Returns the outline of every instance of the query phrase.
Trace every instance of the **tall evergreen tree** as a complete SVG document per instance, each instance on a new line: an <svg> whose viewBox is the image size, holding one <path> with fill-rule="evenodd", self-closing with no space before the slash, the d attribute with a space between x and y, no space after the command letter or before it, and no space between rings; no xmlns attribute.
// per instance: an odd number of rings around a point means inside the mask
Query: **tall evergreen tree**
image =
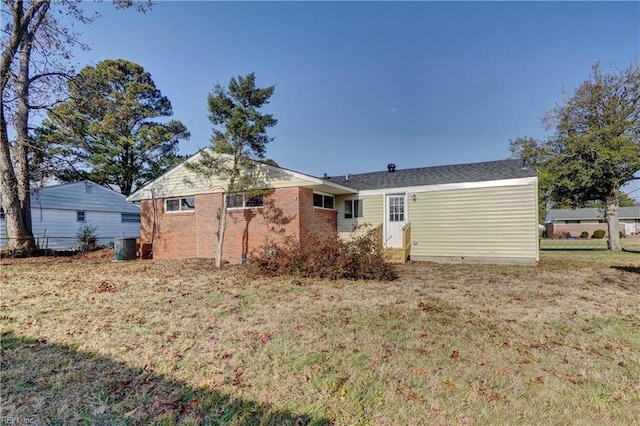
<svg viewBox="0 0 640 426"><path fill-rule="evenodd" d="M214 127L211 140L212 146L210 150L202 150L199 161L187 165L193 170L205 178L211 177L226 182L223 189L225 196L221 207L217 213L216 236L217 247L215 263L218 268L222 266L222 256L226 223L226 217L230 195L240 194L249 198L263 190L260 180L255 172L256 160L261 160L265 158L267 144L274 139L267 135L267 128L277 125L277 120L270 114L262 113L258 110L268 103L276 87L256 88L255 73L250 74L231 78L227 89L218 83L208 97L209 119Z"/></svg>
<svg viewBox="0 0 640 426"><path fill-rule="evenodd" d="M57 161L56 176L63 180L88 179L105 186L117 186L124 195L128 195L136 188L157 177L177 162L178 140L189 137L189 132L181 122L174 120L163 123L151 120L172 115L171 103L156 87L150 75L140 65L124 60L104 60L94 67L87 66L75 77L67 82L70 99L49 111L48 118L43 124L42 138L46 141L49 153L56 158L64 158L64 162Z"/></svg>

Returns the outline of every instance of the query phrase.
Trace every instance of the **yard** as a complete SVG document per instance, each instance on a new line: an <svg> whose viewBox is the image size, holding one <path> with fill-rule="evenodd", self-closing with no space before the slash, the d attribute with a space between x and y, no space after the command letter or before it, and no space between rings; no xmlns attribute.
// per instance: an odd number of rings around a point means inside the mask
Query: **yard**
<svg viewBox="0 0 640 426"><path fill-rule="evenodd" d="M218 272L209 261L136 261L115 263L110 252L78 258L3 259L0 284L2 337L2 423L37 424L260 424L271 425L574 424L640 424L640 254L628 253L544 251L538 267L408 263L399 267L400 279L391 283L332 281L321 282L292 278L268 279L252 275L246 267L231 267Z"/></svg>

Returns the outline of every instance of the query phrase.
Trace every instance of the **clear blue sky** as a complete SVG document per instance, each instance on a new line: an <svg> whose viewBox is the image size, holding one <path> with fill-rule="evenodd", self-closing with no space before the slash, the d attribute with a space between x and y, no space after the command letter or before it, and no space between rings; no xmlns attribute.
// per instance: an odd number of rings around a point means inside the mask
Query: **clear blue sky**
<svg viewBox="0 0 640 426"><path fill-rule="evenodd" d="M543 137L548 134L539 122L544 113L562 100L562 88L571 91L589 76L592 65L599 60L606 70L612 64L624 67L640 54L640 2L204 2L160 2L147 14L115 10L109 3L85 3L85 7L98 9L104 16L82 32L93 50L76 55L78 68L107 59L126 59L141 64L172 103L175 117L186 125L193 136L180 147L181 154L191 154L208 145L212 129L207 117L206 97L216 83L226 84L232 76L255 72L258 86L277 85L271 102L265 109L280 121L269 133L276 139L268 146L267 155L285 167L313 175L353 173L382 170L391 162L402 168L484 161L507 158L509 140L521 136Z"/></svg>

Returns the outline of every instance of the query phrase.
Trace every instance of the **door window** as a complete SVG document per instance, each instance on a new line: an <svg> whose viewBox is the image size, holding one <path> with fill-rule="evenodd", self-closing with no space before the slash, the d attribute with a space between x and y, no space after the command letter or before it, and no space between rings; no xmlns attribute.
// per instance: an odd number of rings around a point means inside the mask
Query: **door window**
<svg viewBox="0 0 640 426"><path fill-rule="evenodd" d="M389 213L388 217L390 222L404 222L404 216L405 212L404 207L404 196L392 196L394 197L389 197L388 202L388 213Z"/></svg>

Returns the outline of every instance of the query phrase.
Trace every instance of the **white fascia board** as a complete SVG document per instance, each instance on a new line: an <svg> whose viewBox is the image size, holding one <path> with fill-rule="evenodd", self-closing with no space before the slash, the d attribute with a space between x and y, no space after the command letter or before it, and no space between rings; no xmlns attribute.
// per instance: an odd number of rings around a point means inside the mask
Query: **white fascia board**
<svg viewBox="0 0 640 426"><path fill-rule="evenodd" d="M387 194L408 193L413 192L417 193L464 189L486 188L506 186L518 186L535 185L537 182L537 177L526 177L522 178L509 179L473 182L466 182L443 184L401 187L367 190L361 190L358 194L362 196L372 195Z"/></svg>
<svg viewBox="0 0 640 426"><path fill-rule="evenodd" d="M358 190L344 186L325 180L318 178L299 172L277 166L278 167L264 163L260 163L268 168L277 171L283 172L293 177L308 181L313 184L326 186L337 189L344 192L356 194Z"/></svg>

